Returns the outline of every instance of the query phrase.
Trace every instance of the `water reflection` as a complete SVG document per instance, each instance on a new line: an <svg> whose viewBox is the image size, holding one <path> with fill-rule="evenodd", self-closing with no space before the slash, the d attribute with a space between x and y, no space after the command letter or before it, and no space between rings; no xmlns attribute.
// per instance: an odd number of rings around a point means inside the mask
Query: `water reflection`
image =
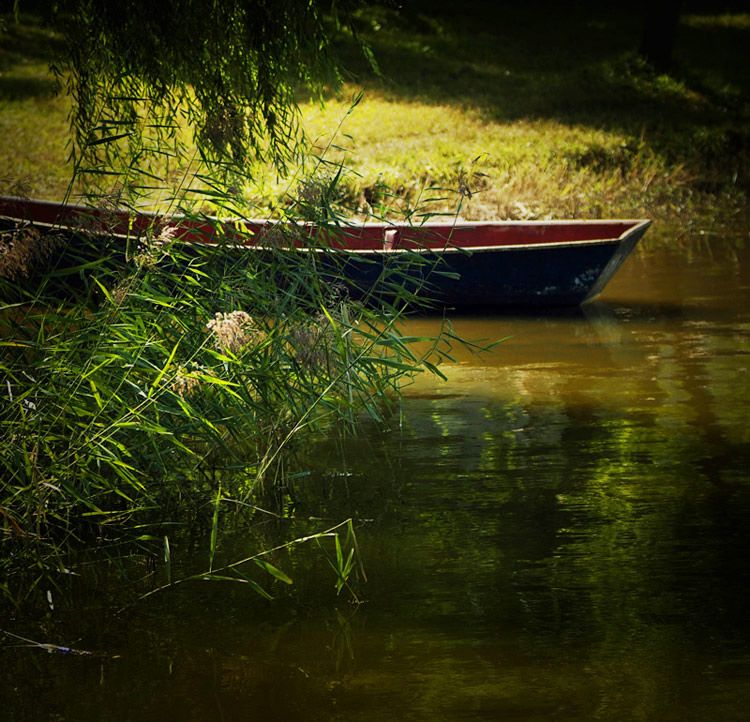
<svg viewBox="0 0 750 722"><path fill-rule="evenodd" d="M310 548L277 560L296 580L288 596L271 605L239 589L206 585L175 590L114 620L91 582L85 612L51 613L38 632L103 654L74 657L15 649L0 676L0 687L13 719L273 720L745 720L750 692L750 626L746 612L750 578L750 504L748 419L750 415L750 253L726 257L713 255L684 262L668 255L632 258L600 302L576 311L545 315L453 318L457 333L471 339L509 338L489 357L460 353L446 369L448 383L422 378L408 390L402 420L385 431L370 428L357 438L317 443L290 493L299 520L356 518L369 581L359 589L367 601L357 609L324 586L326 562ZM294 527L280 521L264 530L264 544L288 537ZM430 333L440 319L410 320L410 333ZM236 539L238 555L254 540ZM14 629L35 626L18 617Z"/></svg>
<svg viewBox="0 0 750 722"><path fill-rule="evenodd" d="M713 275L698 267L684 270L669 299L613 300L582 312L555 316L454 319L457 332L472 339L511 336L494 357L479 362L466 356L446 368L449 384L425 381L411 389L405 428L394 432L384 446L398 458L399 495L390 497L389 536L375 530L380 560L370 572L378 610L391 606L387 625L401 640L404 653L422 662L420 703L452 718L587 719L741 719L750 688L747 621L743 611L748 590L748 414L748 289L738 283L715 287ZM619 292L661 281L666 272L635 265ZM383 462L375 461L371 469L359 462L363 485L376 484ZM435 321L417 320L410 331L427 333ZM369 458L379 460L386 451L377 450Z"/></svg>

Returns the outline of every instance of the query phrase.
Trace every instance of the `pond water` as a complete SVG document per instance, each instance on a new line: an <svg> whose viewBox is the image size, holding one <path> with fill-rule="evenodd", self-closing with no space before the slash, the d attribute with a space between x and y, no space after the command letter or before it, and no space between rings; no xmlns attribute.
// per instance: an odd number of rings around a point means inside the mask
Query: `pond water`
<svg viewBox="0 0 750 722"><path fill-rule="evenodd" d="M360 606L335 593L325 560L313 544L277 561L296 581L277 602L267 602L238 584L196 583L169 589L115 616L106 578L92 573L69 604L39 616L4 615L3 628L23 637L92 652L63 654L5 636L0 654L0 718L11 720L617 720L747 720L750 689L750 244L715 241L697 252L636 255L625 264L598 303L573 311L530 316L455 317L453 326L465 338L509 338L489 355L474 357L463 351L445 369L449 381L423 380L408 389L401 422L386 431L371 429L350 440L319 443L310 455L309 474L294 481L295 515L321 528L353 516L367 579L357 584ZM287 537L295 529L279 521L265 531L267 544ZM408 321L414 333L435 331L440 321L422 318ZM226 556L246 551L240 539Z"/></svg>

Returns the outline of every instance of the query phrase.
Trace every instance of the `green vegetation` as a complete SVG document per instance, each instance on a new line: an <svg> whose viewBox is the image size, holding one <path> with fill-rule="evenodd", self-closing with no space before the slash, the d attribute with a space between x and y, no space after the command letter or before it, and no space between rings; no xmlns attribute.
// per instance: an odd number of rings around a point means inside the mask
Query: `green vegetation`
<svg viewBox="0 0 750 722"><path fill-rule="evenodd" d="M375 196L379 177L412 198L425 183L477 191L462 208L468 218L642 216L678 223L685 229L743 207L748 186L749 80L738 59L746 57L747 15L718 16L684 13L678 34L674 70L670 75L658 75L636 56L644 15L587 2L573 12L561 3L445 5L435 11L415 12L407 21L388 11L373 13L368 37L387 81L383 84L360 67L368 98L344 129L352 136L349 163L361 176L352 185L352 195ZM326 126L310 110L305 126L323 134Z"/></svg>
<svg viewBox="0 0 750 722"><path fill-rule="evenodd" d="M238 239L189 246L174 239L174 227L156 224L147 235L132 239L124 258L121 242L84 227L75 233L41 235L36 229L21 228L4 233L0 291L4 300L0 341L3 405L0 413L3 541L11 551L0 562L7 573L22 568L63 569L67 545L130 539L162 543L161 523L211 508L210 573L216 548L220 506L230 500L244 521L255 516L258 494L284 484L288 475L299 471L295 457L300 441L323 429L352 427L363 413L380 422L397 404L403 378L430 368L443 352L427 339L406 339L398 328L404 306L418 301L412 293L396 289L391 302L371 309L342 293L345 256L327 253L326 239L338 232L331 217L318 252L302 254L288 249L284 234L295 232L292 223L277 227L278 245L265 253L248 254ZM342 568L337 585L343 587L354 566L335 542ZM387 267L381 278L382 289L392 284ZM441 350L450 333L441 333Z"/></svg>
<svg viewBox="0 0 750 722"><path fill-rule="evenodd" d="M352 427L363 413L381 421L397 403L403 378L435 367L436 345L419 355L397 327L404 308L422 303L416 295L396 286L387 267L379 279L389 298L376 311L352 300L343 291L345 255L329 250L344 221L330 202L341 170L322 157L310 160L310 176L288 192L296 196L260 253L247 254L240 237L201 213L190 215L191 194L203 208L238 208L237 190L225 183L248 184L249 158L269 157L278 170L295 147L293 105L278 73L300 48L270 23L262 41L275 47L273 56L233 58L218 72L201 57L166 43L163 60L169 65L173 50L186 65L166 70L143 46L117 70L117 42L129 39L152 45L158 29L129 25L120 28L103 3L61 5L71 21L62 53L70 71L59 76L70 87L72 128L71 179L57 197L84 190L95 212L72 230L5 226L0 241L0 340L3 387L0 515L2 520L4 591L16 604L50 575L67 573L71 548L138 542L155 545L163 555L169 585L173 584L170 537L161 526L210 509L209 570L185 578L227 578L218 572L231 570L233 580L266 592L238 567L250 561L283 582L289 580L258 551L236 563L215 564L224 506L231 500L235 523L252 522L260 492L283 485L294 468L294 451L299 440L323 429ZM146 233L131 231L124 242L106 231L108 213L156 198L175 204L195 223L209 224L210 243L186 244L177 239L178 229L157 217ZM329 559L340 592L356 569L350 525L348 547L339 538L345 523L322 532L305 530L304 539L334 539ZM15 35L3 60L10 68L25 64L24 39L31 44L43 30L9 23ZM314 253L292 252L300 218L317 220ZM308 47L293 76L322 75L319 59ZM241 97L264 112L262 123L239 109L223 112ZM235 54L242 40L227 32L225 53ZM314 34L303 41L316 47L326 65L325 49ZM89 35L108 41L94 52ZM185 145L194 129L197 150ZM21 91L6 102L27 102ZM248 72L259 83L250 90Z"/></svg>
<svg viewBox="0 0 750 722"><path fill-rule="evenodd" d="M411 2L402 11L380 6L358 12L357 27L373 51L383 75L379 78L363 58L358 44L348 32L338 32L334 45L355 77L338 90L329 92L324 108L301 95L301 123L312 146L348 168L337 197L349 214L398 213L421 202L428 187L449 189L429 210L454 210L459 199L463 216L470 219L622 216L645 216L676 226L680 235L743 211L748 183L748 79L744 62L749 16L684 11L677 35L674 69L668 76L654 73L635 55L644 19L639 13L586 3L574 14L555 2L526 7L502 4L432 4L422 12L421 3ZM31 194L59 198L65 190L66 102L49 96L42 41L52 47L48 32L28 22L19 26L10 24L3 53L0 110L8 141L1 158L9 180L24 183ZM236 188L240 204L258 214L281 213L298 176L311 170L291 167L288 175L261 166L252 169L253 181ZM365 88L364 98L352 114L350 97Z"/></svg>
<svg viewBox="0 0 750 722"><path fill-rule="evenodd" d="M217 119L211 113L239 101L232 94L209 96L181 70L174 106L161 107L166 95L137 84L124 106L121 85L82 99L81 91L103 90L115 66L107 64L91 87L83 83L85 64L62 69L56 80L73 88L79 105L55 93L56 81L47 66L64 40L34 17L6 18L0 57L0 157L3 191L52 198L94 190L101 209L114 202L193 212L231 211L240 215L315 219L333 233L346 216L413 218L415 214L458 213L469 219L626 216L648 216L687 232L744 212L748 175L748 77L732 58L745 44L748 16L682 15L673 74L657 75L635 56L641 18L594 6L573 18L552 3L540 7L432 5L424 14L415 1L401 11L374 6L355 15L355 25L376 55L383 77L368 63L352 30L329 28L331 43L356 75L348 83L329 89L325 105L304 100L296 69L253 126L234 126L234 110ZM432 366L437 341L418 353L398 329L400 314L416 297L404 293L377 313L338 294L335 267L324 284L314 258L279 252L241 263L230 242L198 249L174 245L169 227L154 226L146 238L134 239L127 254L84 229L71 240L18 228L5 235L2 262L2 455L0 459L4 571L22 572L20 583L3 587L14 601L31 592L48 570L66 571L69 545L138 540L159 550L172 581L170 544L164 520L205 516L210 576L228 503L252 516L262 485L278 485L301 468L293 462L296 445L306 434L335 425L352 425L363 412L378 420L392 407L404 378ZM341 590L356 567L336 536L334 552L327 552ZM310 152L298 155L295 115L285 113L295 88ZM139 113L150 102L160 122L145 122ZM242 36L229 34L227 54L241 45ZM232 78L232 65L222 66L222 78ZM276 139L270 118L282 119Z"/></svg>

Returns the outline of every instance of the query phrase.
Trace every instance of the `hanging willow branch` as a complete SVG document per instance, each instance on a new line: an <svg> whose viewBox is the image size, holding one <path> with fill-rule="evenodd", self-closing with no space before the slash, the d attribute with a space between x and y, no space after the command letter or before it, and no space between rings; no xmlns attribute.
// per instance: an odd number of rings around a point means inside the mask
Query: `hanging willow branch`
<svg viewBox="0 0 750 722"><path fill-rule="evenodd" d="M156 4L151 0L58 0L53 21L65 37L65 48L55 68L72 99L73 159L90 174L108 174L123 159L147 173L150 156L180 154L184 126L192 128L194 141L203 158L236 168L254 161L272 162L280 170L293 157L300 137L295 94L301 87L319 96L325 86L341 84L341 68L332 50L332 37L339 32L353 32L354 11L365 3L361 0L162 0ZM365 44L359 44L371 59Z"/></svg>

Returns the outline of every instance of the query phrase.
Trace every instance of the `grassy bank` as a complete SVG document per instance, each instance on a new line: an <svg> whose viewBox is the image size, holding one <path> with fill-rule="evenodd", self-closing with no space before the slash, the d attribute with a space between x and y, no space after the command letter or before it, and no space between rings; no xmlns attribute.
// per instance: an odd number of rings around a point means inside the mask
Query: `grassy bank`
<svg viewBox="0 0 750 722"><path fill-rule="evenodd" d="M351 213L381 213L419 206L430 211L460 212L467 219L647 216L687 232L743 213L750 174L748 163L750 128L746 63L750 16L684 11L679 25L672 73L658 76L636 56L643 20L642 14L584 5L571 14L550 2L521 7L472 2L457 9L439 4L422 13L417 3L402 11L378 8L363 13L360 26L380 65L383 77L377 77L357 55L347 37L339 38L339 48L355 77L324 104L301 102L303 126L314 148L349 169L338 187L338 201ZM10 22L0 57L0 122L3 126L0 153L5 189L20 188L35 196L59 198L66 190L70 174L66 159L68 105L64 97L56 96L46 67L56 36L28 17L19 25ZM243 202L264 214L283 207L301 172L284 179L265 169L255 169L255 182L240 189ZM365 98L352 110L350 98L363 88Z"/></svg>
<svg viewBox="0 0 750 722"><path fill-rule="evenodd" d="M311 253L307 262L280 254L265 264L230 263L207 248L197 255L171 245L170 229L157 226L124 260L103 240L82 232L84 246L70 271L59 268L44 239L17 229L8 236L17 256L6 254L0 278L3 394L0 516L6 553L0 566L9 573L30 569L32 590L48 569L65 569L68 547L137 538L170 559L163 521L202 513L212 567L221 510L232 503L252 517L256 495L266 479L283 486L291 471L296 442L310 432L353 423L364 411L380 420L398 394L402 378L431 367L432 353L417 354L397 323L405 296L381 315L341 298L335 282L323 283ZM653 237L668 239L743 215L748 184L748 81L741 58L750 16L683 15L672 75L657 75L636 57L641 18L593 7L572 17L550 3L523 8L478 2L458 9L433 3L424 14L411 2L403 12L374 7L361 15L361 28L381 66L380 77L356 55L352 39L342 34L337 45L355 75L322 105L299 99L310 159L281 178L267 168L251 168L224 200L252 215L298 218L361 216L410 217L414 212L456 214L468 219L648 216L677 231ZM0 49L0 192L63 199L74 175L68 156L68 102L47 68L59 38L32 17L8 18ZM156 169L167 183L198 184L189 163ZM58 283L80 273L83 285L74 300L56 301ZM30 586L20 583L0 590L15 600ZM216 210L217 200L199 196L196 210ZM26 250L40 261L32 278L25 264ZM145 202L159 206L161 190Z"/></svg>

